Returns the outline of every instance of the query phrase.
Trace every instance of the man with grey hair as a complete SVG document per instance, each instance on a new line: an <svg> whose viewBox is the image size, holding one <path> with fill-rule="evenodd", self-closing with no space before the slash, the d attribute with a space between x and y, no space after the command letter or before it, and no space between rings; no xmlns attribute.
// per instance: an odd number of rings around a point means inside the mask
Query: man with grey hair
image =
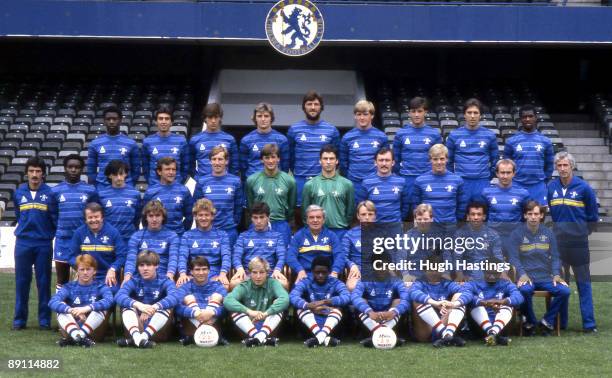
<svg viewBox="0 0 612 378"><path fill-rule="evenodd" d="M325 222L325 210L318 205L312 204L306 208L306 221L307 225L298 231L293 237L288 247L287 262L294 274L297 274L296 283L310 275L311 271L312 262L316 256L328 256L333 260L331 276L336 277L342 272L345 264L345 256L342 250L340 241L334 233L324 226Z"/></svg>
<svg viewBox="0 0 612 378"><path fill-rule="evenodd" d="M588 237L596 228L598 219L597 200L595 192L586 181L573 175L573 171L576 167L575 158L567 152L560 152L555 155L554 162L560 177L548 183L548 198L550 211L554 224L554 230L558 243L558 247L564 270L566 280L569 284L569 268L571 267L577 282L583 330L588 333L597 333L594 312L589 264L590 260ZM561 328L567 327L568 319L568 305L566 304L561 310Z"/></svg>
<svg viewBox="0 0 612 378"><path fill-rule="evenodd" d="M513 181L516 171L516 165L512 160L504 159L496 162L496 175L498 179L498 184L491 185L483 190L480 196L475 200L478 202L486 203L488 208L488 226L494 229L499 235L502 240L502 244L504 251L504 256L509 256L506 250L507 239L515 227L522 222L523 209L527 202L531 199L530 194L527 190L517 185L513 185Z"/></svg>

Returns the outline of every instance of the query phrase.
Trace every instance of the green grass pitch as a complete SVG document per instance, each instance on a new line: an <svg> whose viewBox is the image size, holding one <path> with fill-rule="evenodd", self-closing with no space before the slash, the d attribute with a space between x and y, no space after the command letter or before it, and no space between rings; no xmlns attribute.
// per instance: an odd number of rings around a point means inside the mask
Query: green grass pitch
<svg viewBox="0 0 612 378"><path fill-rule="evenodd" d="M601 377L612 376L612 283L593 283L598 325L600 331L598 335L583 335L580 331L581 327L576 288L572 286L569 330L563 332L562 337L548 337L522 338L514 336L510 347L486 347L479 341L472 341L464 348L433 349L431 345L409 342L403 347L388 351L379 351L360 347L356 340L346 337L338 348L324 348L306 349L298 338L284 337L277 348L262 347L248 350L237 341L232 340L231 346L203 349L193 346L183 347L175 341L159 345L150 351L116 347L111 339L90 349L75 347L59 348L55 343L60 336L55 331L38 331L34 301L30 300L30 316L27 331L10 331L14 304L14 277L12 273L0 273L0 361L5 365L8 358L62 359L62 369L55 374L65 376L163 376L167 375L252 377L261 376L404 376L408 375L431 376L596 376ZM2 365L0 376L41 376L55 373L11 371Z"/></svg>

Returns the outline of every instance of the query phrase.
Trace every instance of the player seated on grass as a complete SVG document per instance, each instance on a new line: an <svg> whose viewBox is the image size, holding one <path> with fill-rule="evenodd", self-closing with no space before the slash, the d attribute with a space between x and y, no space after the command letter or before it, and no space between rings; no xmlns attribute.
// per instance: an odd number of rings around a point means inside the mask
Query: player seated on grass
<svg viewBox="0 0 612 378"><path fill-rule="evenodd" d="M426 339L430 334L434 347L456 346L461 347L465 345L465 340L455 334L465 314L465 305L471 301L472 297L468 287L444 278L440 268L444 262L437 253L427 259L429 267L423 278L416 280L410 288L410 296L413 302L413 308L419 316L413 316L415 337L420 340Z"/></svg>
<svg viewBox="0 0 612 378"><path fill-rule="evenodd" d="M318 256L313 260L311 268L312 276L301 280L293 289L290 294L290 302L296 310L299 319L315 337L308 338L304 343L307 347L324 346L334 347L341 343L339 339L330 336L331 332L340 322L342 315L340 308L348 304L350 300L350 295L344 283L334 277L330 277L331 267L331 260L325 256Z"/></svg>
<svg viewBox="0 0 612 378"><path fill-rule="evenodd" d="M567 284L560 276L561 265L555 236L551 230L541 224L545 214L541 205L534 201L529 201L525 207L523 212L526 222L518 226L512 233L509 239L507 248L510 262L516 269L518 278L517 285L525 300L521 307L521 313L526 319L523 325L523 334L529 336L534 334L536 324L540 325L540 333L545 336L550 335L557 315L569 299L571 292ZM532 297L535 290L544 290L550 292L553 297L550 307L539 323L536 318L533 308Z"/></svg>
<svg viewBox="0 0 612 378"><path fill-rule="evenodd" d="M359 313L359 318L363 324L370 332L370 336L360 342L364 347L373 347L371 334L379 328L382 327L394 328L399 321L401 315L408 310L409 302L409 292L401 280L396 279L392 279L391 274L388 270L374 270L372 279L366 281L367 275L362 277L362 281L358 282L351 294L351 301L353 305ZM391 257L387 253L375 258L386 264L391 261ZM406 341L398 338L398 345L401 345ZM374 260L372 266L376 265Z"/></svg>
<svg viewBox="0 0 612 378"><path fill-rule="evenodd" d="M223 315L223 299L227 294L225 287L218 281L209 281L210 265L209 261L203 256L196 256L190 262L190 271L193 279L182 285L178 291L178 298L182 298L182 302L176 307L176 314L182 317L182 329L184 336L181 340L181 344L185 346L194 342L193 336L196 330L199 326L204 324L214 326L218 329L216 325L217 320ZM225 339L220 337L218 345L227 345L228 343Z"/></svg>
<svg viewBox="0 0 612 378"><path fill-rule="evenodd" d="M123 285L115 297L116 302L122 309L122 318L125 329L131 338L116 340L119 347L134 346L141 348L152 348L155 344L153 338L157 341L166 341L173 321L169 321L172 314L172 310L178 303L177 291L173 281L166 277L157 275L157 270L159 263L159 257L155 252L146 251L139 253L137 259L137 264L139 276L134 277Z"/></svg>
<svg viewBox="0 0 612 378"><path fill-rule="evenodd" d="M282 321L282 312L288 308L289 302L288 294L279 282L273 278L268 278L270 267L268 261L260 257L254 257L248 264L250 279L241 283L228 294L224 302L224 306L231 314L232 321L248 337L242 341L246 347L253 347L262 345L277 346L278 338L270 336Z"/></svg>
<svg viewBox="0 0 612 378"><path fill-rule="evenodd" d="M99 341L103 340L106 327L107 312L114 304L111 289L103 283L95 280L97 265L95 258L87 254L76 257L77 275L78 279L64 284L61 288L50 300L49 307L58 314L57 318L61 329L62 338L57 342L60 347L68 345L80 345L88 348L96 344L94 340Z"/></svg>
<svg viewBox="0 0 612 378"><path fill-rule="evenodd" d="M508 345L511 340L507 337L500 334L512 318L513 312L513 307L517 307L523 302L523 298L517 287L511 282L503 278L501 272L492 269L484 271L484 280L473 280L466 284L470 286L473 297L472 308L470 313L475 322L479 325L486 334L485 341L487 345ZM499 264L504 261L494 258L490 258L486 261L490 264Z"/></svg>
<svg viewBox="0 0 612 378"><path fill-rule="evenodd" d="M252 207L250 212L253 227L239 235L236 243L233 247L233 265L236 270L230 281L230 288L233 288L248 278L244 268L253 257L258 256L264 257L275 269L271 272L271 276L280 282L287 291L289 287L289 283L286 277L282 273L285 263L286 249L283 238L281 234L271 229L270 224L270 208L266 203L260 202L255 202Z"/></svg>

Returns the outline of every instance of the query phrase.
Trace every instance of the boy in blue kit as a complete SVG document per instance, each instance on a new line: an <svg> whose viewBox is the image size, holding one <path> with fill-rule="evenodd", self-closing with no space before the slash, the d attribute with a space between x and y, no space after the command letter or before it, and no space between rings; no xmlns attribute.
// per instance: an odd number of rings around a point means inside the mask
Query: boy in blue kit
<svg viewBox="0 0 612 378"><path fill-rule="evenodd" d="M76 257L77 279L66 284L50 299L49 306L56 313L63 337L57 344L61 347L68 345L80 345L86 347L94 346L96 341L103 341L107 314L114 304L112 291L104 283L95 281L97 265L95 258L87 254Z"/></svg>
<svg viewBox="0 0 612 378"><path fill-rule="evenodd" d="M292 239L289 246L287 256L287 263L297 277L295 283L307 277L310 272L313 259L319 255L323 255L331 257L333 261L331 276L337 278L339 274L343 272L345 261L345 257L342 252L340 242L335 234L324 226L325 220L325 212L319 205L310 205L306 210L306 219L307 225L296 233Z"/></svg>
<svg viewBox="0 0 612 378"><path fill-rule="evenodd" d="M224 231L228 236L231 245L234 244L238 236L238 226L241 222L244 203L244 193L241 182L240 177L228 173L227 168L229 157L228 150L222 147L216 146L210 152L210 160L212 169L211 174L198 178L194 193L194 202L201 198L207 198L211 200L217 210L214 221L214 227Z"/></svg>
<svg viewBox="0 0 612 378"><path fill-rule="evenodd" d="M111 288L114 294L118 289L118 280L121 270L125 263L127 251L127 247L118 231L114 227L109 224L104 222L104 215L102 207L97 203L89 203L84 210L85 218L85 224L78 228L74 233L70 246L71 253L69 261L72 266L76 267L76 258L82 254L91 254L96 260L98 268L95 277L96 281L104 283Z"/></svg>
<svg viewBox="0 0 612 378"><path fill-rule="evenodd" d="M510 262L516 269L518 278L517 285L525 300L521 308L522 315L526 317L523 327L525 335L534 335L534 326L539 325L541 333L546 336L551 334L554 328L554 323L557 315L569 299L570 291L567 284L561 277L561 265L555 236L552 231L541 224L544 214L541 205L534 201L529 201L524 210L525 223L519 226L510 236L508 249ZM535 290L547 290L553 297L550 307L538 324L533 308L532 297Z"/></svg>
<svg viewBox="0 0 612 378"><path fill-rule="evenodd" d="M156 111L155 115L158 132L144 139L142 149L142 156L143 174L145 178L150 186L159 183L160 178L158 176L157 169L159 160L165 157L171 157L176 163L176 180L180 183L184 183L188 179L190 159L188 144L184 136L170 133L170 129L172 125L172 110L168 107L162 107Z"/></svg>
<svg viewBox="0 0 612 378"><path fill-rule="evenodd" d="M215 147L219 146L229 150L229 172L235 175L239 175L239 156L236 142L233 136L221 130L223 111L221 105L217 103L210 103L205 106L202 112L202 117L207 127L201 132L191 137L189 144L189 149L191 158L190 171L192 177L197 181L203 176L211 174L210 155L210 151Z"/></svg>
<svg viewBox="0 0 612 378"><path fill-rule="evenodd" d="M364 326L368 329L371 334L381 327L387 327L392 329L398 324L400 317L409 309L409 292L401 280L392 278L391 272L385 269L375 269L372 274L373 267L379 265L376 263L388 263L392 260L388 254L384 253L373 258L372 267L364 268L370 271L370 280L361 280L351 294L351 301L357 312L360 320ZM365 347L373 347L371 336L359 342ZM405 341L402 339L398 339L398 345L402 345Z"/></svg>
<svg viewBox="0 0 612 378"><path fill-rule="evenodd" d="M178 266L179 276L177 283L179 287L191 279L188 274L188 269L189 261L196 256L203 256L207 258L210 264L210 279L216 281L220 281L226 289L229 288L229 282L228 275L231 268L231 247L227 235L224 231L213 228L213 224L216 211L215 207L209 199L204 198L197 201L193 208L193 213L196 219L196 228L185 233L182 237L179 252L179 262Z"/></svg>
<svg viewBox="0 0 612 378"><path fill-rule="evenodd" d="M411 195L414 182L418 176L431 171L431 164L428 154L430 147L436 144L443 143L440 131L426 124L425 117L428 111L428 103L426 99L421 97L413 97L409 103L409 110L410 124L406 124L396 133L393 143L393 147L394 159L396 163L394 167L395 172L406 179L406 183Z"/></svg>
<svg viewBox="0 0 612 378"><path fill-rule="evenodd" d="M70 266L68 262L71 252L71 239L75 230L84 224L84 209L87 204L93 202L98 202L98 195L94 186L87 184L81 180L81 175L85 164L83 158L76 154L72 154L65 157L63 163L65 171L65 181L52 188L52 193L53 199L57 205L56 209L57 227L54 249L54 257L56 273L56 291L69 280L70 270Z"/></svg>
<svg viewBox="0 0 612 378"><path fill-rule="evenodd" d="M156 345L154 341L166 341L172 324L170 320L173 309L179 302L177 290L173 281L166 277L161 277L156 274L159 261L159 256L154 252L145 251L138 255L137 262L139 275L124 284L115 296L115 300L122 310L122 318L123 324L130 338L116 340L119 347L132 346L143 348L151 348Z"/></svg>
<svg viewBox="0 0 612 378"><path fill-rule="evenodd" d="M191 229L193 218L191 212L193 204L193 198L188 188L177 181L177 170L176 161L171 157L163 157L157 161L157 174L159 177L159 183L149 187L145 193L144 198L144 203L147 203L154 199L160 201L163 205L167 212L166 227L170 230L175 232L180 236L187 230Z"/></svg>
<svg viewBox="0 0 612 378"><path fill-rule="evenodd" d="M124 172L132 174L125 176L126 183L131 186L135 186L141 171L141 156L140 149L135 141L127 136L120 133L120 127L122 119L122 112L117 108L113 106L103 110L104 123L107 133L91 141L88 148L87 163L87 172L89 184L96 186L99 190L109 187L111 183L107 179L108 175L105 174L106 167L112 160L119 160L126 164L129 168Z"/></svg>
<svg viewBox="0 0 612 378"><path fill-rule="evenodd" d="M240 170L243 175L244 179L264 169L264 166L261 157L261 152L266 144L276 145L279 151L280 165L281 170L285 172L289 172L289 146L287 137L283 134L271 128L275 118L272 106L268 103L264 102L257 104L253 112L252 120L257 128L241 138L239 149L240 163Z"/></svg>
<svg viewBox="0 0 612 378"><path fill-rule="evenodd" d="M355 128L347 132L342 138L340 142L339 153L339 166L340 170L345 177L352 182L356 192L360 191L361 183L363 179L376 173L376 168L373 163L376 152L381 148L386 146L390 143L385 133L372 125L375 114L375 109L372 102L365 100L361 100L356 103L353 110L355 122Z"/></svg>
<svg viewBox="0 0 612 378"><path fill-rule="evenodd" d="M38 308L38 321L41 328L49 330L51 317L48 305L50 296L51 276L52 241L56 232L57 220L57 204L51 188L43 182L47 167L43 159L35 157L29 159L26 163L25 172L27 176L27 183L21 184L14 193L15 212L18 225L15 230L16 243L15 248L15 312L12 326L13 330L20 330L25 328L27 323L30 286L32 278L32 266L34 266L39 303Z"/></svg>
<svg viewBox="0 0 612 378"><path fill-rule="evenodd" d="M230 286L232 289L245 280L248 279L245 268L252 259L258 256L266 259L272 268L271 277L279 281L285 289L289 289L289 283L286 277L282 274L284 268L286 257L286 250L283 239L281 234L271 229L269 220L270 210L267 204L260 202L255 202L250 211L251 215L252 227L248 230L240 234L237 241L233 246L233 250L232 261L235 272L231 279Z"/></svg>
<svg viewBox="0 0 612 378"><path fill-rule="evenodd" d="M193 279L181 286L177 293L180 302L176 308L176 314L182 317L182 327L183 337L180 341L183 346L189 345L194 342L193 336L196 330L199 326L204 324L214 326L218 330L217 321L223 316L223 298L227 295L227 291L219 281L209 281L210 264L204 256L196 256L190 262L190 272ZM220 337L217 345L226 345L229 343L224 338Z"/></svg>
<svg viewBox="0 0 612 378"><path fill-rule="evenodd" d="M437 348L449 346L465 347L465 340L455 334L465 314L465 306L473 299L468 287L443 278L444 262L439 255L432 255L427 259L428 269L423 278L415 281L410 288L410 296L413 302L413 308L416 312L419 320L423 321L430 327L426 327L414 317L415 324L414 329L416 337L421 340L426 339L425 335L430 335L433 342L433 346Z"/></svg>
<svg viewBox="0 0 612 378"><path fill-rule="evenodd" d="M484 280L474 280L468 283L473 296L472 307L470 314L474 320L481 328L485 333L485 343L490 346L495 345L508 345L511 340L507 337L501 335L502 331L511 320L513 315L513 308L517 308L523 301L523 297L517 287L511 282L505 279L502 279L500 270L503 270L503 260L495 258L490 258L486 261L490 269L483 271Z"/></svg>
<svg viewBox="0 0 612 378"><path fill-rule="evenodd" d="M483 189L489 185L490 181L494 176L495 166L499 158L499 151L496 136L492 131L479 125L481 113L483 112L483 105L479 100L472 98L465 102L464 111L466 125L452 131L447 138L446 143L448 150L448 169L464 179L464 188L468 201L481 194Z"/></svg>
<svg viewBox="0 0 612 378"><path fill-rule="evenodd" d="M290 294L290 302L297 311L298 318L314 336L308 339L303 343L308 347L323 346L336 347L341 341L330 335L342 318L341 308L348 304L350 300L350 295L345 285L339 279L329 276L331 269L331 260L325 256L317 256L312 262L311 268L312 276L301 280L293 289Z"/></svg>
<svg viewBox="0 0 612 378"><path fill-rule="evenodd" d="M547 192L546 183L551 179L554 169L553 158L554 160L554 150L551 139L541 134L537 129L537 120L535 107L529 104L521 107L519 111L521 126L518 132L507 140L504 146L504 158L511 159L516 163L517 171L513 181L530 192L532 198L542 205L547 206Z"/></svg>
<svg viewBox="0 0 612 378"><path fill-rule="evenodd" d="M127 164L120 160L111 160L106 166L104 173L108 180L110 186L100 187L99 196L100 203L103 207L106 221L115 227L121 234L126 244L128 243L129 239L140 226L141 213L143 204L140 192L127 184L126 180L129 175L129 168Z"/></svg>

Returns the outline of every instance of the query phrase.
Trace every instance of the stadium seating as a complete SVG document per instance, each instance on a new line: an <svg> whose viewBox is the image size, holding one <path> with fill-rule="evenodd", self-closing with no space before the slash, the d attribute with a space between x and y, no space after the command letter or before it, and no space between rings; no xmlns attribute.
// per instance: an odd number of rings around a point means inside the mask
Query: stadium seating
<svg viewBox="0 0 612 378"><path fill-rule="evenodd" d="M148 135L157 131L154 119L154 112L162 104L170 106L176 119L171 131L187 136L190 130L193 101L191 86L185 85L156 85L122 81L114 78L99 78L95 81L64 82L50 83L33 80L23 82L10 78L0 79L0 202L6 210L3 217L3 224L11 224L14 220L14 205L10 198L14 188L25 180L24 169L27 158L34 156L43 157L50 167L46 181L52 187L63 180L62 159L70 153L76 153L86 158L88 143L106 131L102 116L103 109L111 105L118 106L125 115L120 129L140 143ZM143 190L144 177L137 187Z"/></svg>

